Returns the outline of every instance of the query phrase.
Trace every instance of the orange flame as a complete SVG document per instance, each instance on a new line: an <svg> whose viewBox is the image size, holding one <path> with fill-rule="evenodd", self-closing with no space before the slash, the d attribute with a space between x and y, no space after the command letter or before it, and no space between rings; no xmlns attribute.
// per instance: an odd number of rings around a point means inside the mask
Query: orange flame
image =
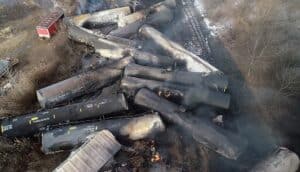
<svg viewBox="0 0 300 172"><path fill-rule="evenodd" d="M151 158L151 162L157 162L161 160L161 158L159 154L160 153L155 153Z"/></svg>

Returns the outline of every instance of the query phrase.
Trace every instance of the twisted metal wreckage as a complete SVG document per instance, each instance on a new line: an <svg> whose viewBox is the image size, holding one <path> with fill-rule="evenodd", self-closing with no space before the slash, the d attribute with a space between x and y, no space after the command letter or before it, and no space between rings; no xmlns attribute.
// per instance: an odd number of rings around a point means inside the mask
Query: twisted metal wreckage
<svg viewBox="0 0 300 172"><path fill-rule="evenodd" d="M97 171L102 167L120 150L121 146L117 140L124 138L128 140L137 140L152 137L159 132L163 132L168 125L175 124L183 131L190 134L195 141L229 159L235 160L242 154L247 142L236 133L217 126L212 121L205 121L197 117L189 111L200 105L205 105L219 109L230 109L230 95L226 93L229 83L225 74L208 62L209 51L198 21L196 20L189 0L185 0L181 7L184 15L189 22L186 29L190 28L197 51L192 52L169 38L159 30L170 23L174 23L177 16L174 11L178 6L175 0L166 0L135 12L128 6L65 18L64 23L68 29L69 38L75 41L86 44L94 48L95 53L108 59L104 61L96 59L89 64L82 73L36 91L38 101L43 109L38 112L10 118L3 120L1 126L2 135L10 138L29 136L42 133L42 151L47 154L77 148L55 171ZM256 166L252 171L284 171L297 169L299 162L298 156L283 147L278 152ZM115 83L119 85L121 91L117 94L92 98L86 101L81 98L86 95L90 95ZM132 116L122 114L134 110L127 100L133 100L133 104L142 109L145 113ZM114 117L109 120L102 117ZM143 39L138 40L137 35Z"/></svg>

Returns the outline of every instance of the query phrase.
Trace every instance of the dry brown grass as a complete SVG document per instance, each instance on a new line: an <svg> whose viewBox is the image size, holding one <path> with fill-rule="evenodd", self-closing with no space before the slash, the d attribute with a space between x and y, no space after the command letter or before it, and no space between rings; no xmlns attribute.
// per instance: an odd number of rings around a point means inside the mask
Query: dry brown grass
<svg viewBox="0 0 300 172"><path fill-rule="evenodd" d="M6 78L0 79L0 85L1 87L10 81L13 87L7 91L7 96L0 95L0 117L24 114L39 109L36 99L35 90L68 77L74 74L78 69L82 52L80 52L82 48L78 47L68 40L64 28L61 28L58 34L49 40L39 40L35 32L34 27L39 21L41 16L45 15L46 11L35 7L26 7L22 4L14 9L8 8L0 8L0 30L9 26L13 28L12 37L1 39L0 46L0 59L6 56L10 56L18 58L20 62L9 74ZM7 140L0 137L0 171L49 171L56 167L66 156L62 154L47 156L40 152L40 146L36 140ZM8 13L11 16L7 17ZM24 1L19 1L23 3Z"/></svg>
<svg viewBox="0 0 300 172"><path fill-rule="evenodd" d="M54 59L53 61L49 61L46 63L40 62L36 62L33 64L27 64L31 67L18 72L16 75L9 78L10 82L14 87L9 91L7 96L0 98L1 110L2 115L14 115L22 113L28 108L30 108L33 103L34 105L35 95L35 91L39 86L39 81L43 79L46 76L52 75L56 72L56 68L59 63L58 59Z"/></svg>
<svg viewBox="0 0 300 172"><path fill-rule="evenodd" d="M7 96L0 96L0 116L5 116L16 115L31 111L37 103L36 102L36 98L35 91L39 88L72 75L74 68L80 61L80 56L75 54L67 37L64 30L61 30L61 32L50 40L39 40L34 33L30 33L36 37L32 39L30 48L26 49L26 52L22 52L19 58L20 62L6 82L10 82L14 87L8 91Z"/></svg>
<svg viewBox="0 0 300 172"><path fill-rule="evenodd" d="M299 49L300 41L300 25L299 21L300 15L300 1L294 0L287 1L277 0L255 0L251 1L243 0L204 0L206 6L208 18L212 20L214 24L225 26L225 29L220 31L219 36L231 55L233 61L245 80L251 91L255 100L248 100L255 103L250 109L255 111L258 115L258 119L263 121L265 125L271 127L272 132L276 132L276 139L283 139L282 144L289 145L299 154L300 151L294 143L300 134L296 129L300 120L299 115L299 110L300 84L299 70L300 64L300 53Z"/></svg>
<svg viewBox="0 0 300 172"><path fill-rule="evenodd" d="M218 0L206 1L208 9L208 17L218 24L226 26L226 31L220 35L225 42L231 53L235 61L244 75L247 81L251 84L259 86L270 86L270 83L278 79L278 73L282 73L287 68L299 65L299 60L291 66L290 60L294 62L295 57L296 58L300 59L299 54L293 54L293 51L297 50L297 42L299 46L299 29L296 20L299 19L300 15L296 7L300 8L300 1L295 1L267 0L261 1L257 0L253 1L237 0L227 0L223 1ZM279 69L278 67L278 63L282 65ZM276 69L274 72L274 66Z"/></svg>

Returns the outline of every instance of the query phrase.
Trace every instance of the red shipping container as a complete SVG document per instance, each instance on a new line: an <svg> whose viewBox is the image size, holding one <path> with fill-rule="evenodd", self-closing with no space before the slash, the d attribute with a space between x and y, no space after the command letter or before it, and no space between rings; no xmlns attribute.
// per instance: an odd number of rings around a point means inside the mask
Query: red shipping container
<svg viewBox="0 0 300 172"><path fill-rule="evenodd" d="M40 23L36 26L36 30L37 32L39 37L45 38L49 38L57 32L58 27L58 23L60 19L64 16L64 12L60 9L57 8L57 9L49 14L49 15L44 17Z"/></svg>

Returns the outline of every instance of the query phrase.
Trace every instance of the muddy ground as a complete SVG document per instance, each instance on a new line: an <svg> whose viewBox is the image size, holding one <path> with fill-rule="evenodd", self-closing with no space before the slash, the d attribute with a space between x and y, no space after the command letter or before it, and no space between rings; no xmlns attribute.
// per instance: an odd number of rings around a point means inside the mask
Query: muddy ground
<svg viewBox="0 0 300 172"><path fill-rule="evenodd" d="M290 1L287 8L292 11L288 18L268 17L278 12L281 0L269 2L276 7L270 7L266 5L268 0L264 3L232 0L218 0L208 1L204 0L207 16L216 25L228 26L229 27L219 32L219 38L210 37L210 43L215 65L229 75L231 82L230 92L233 96L233 103L230 113L225 120L236 128L241 129L241 133L246 137L250 137L250 143L254 145L247 155L240 159L241 164L238 168L231 162L217 156L201 146L190 141L177 133L175 129L170 129L160 138L169 137L173 141L157 141L166 147L161 151L170 150L169 156L174 157L172 162L168 162L173 168L168 167L169 171L218 171L224 167L224 171L244 170L250 168L243 166L244 162L250 160L253 164L268 151L262 147L271 149L278 145L286 146L299 154L300 150L298 125L300 121L298 106L300 93L299 74L295 74L294 69L298 69L300 65L299 52L294 45L299 45L299 23L293 21L298 18L296 8L299 4L295 1ZM77 44L69 40L64 27L62 26L59 33L50 40L40 40L35 33L35 27L38 23L41 16L45 15L51 5L42 1L26 0L0 6L0 59L8 56L18 58L20 62L5 78L1 79L1 87L11 82L12 87L7 90L1 90L0 105L0 117L13 116L31 112L39 109L34 90L71 76L80 71L80 58L88 50L85 46ZM69 153L63 153L52 155L44 155L39 151L40 147L38 139L30 139L10 140L0 137L0 171L50 171L58 165ZM133 156L132 161L136 168L142 171L150 171L143 168L149 159L142 156ZM65 8L68 16L76 11L74 0L69 0L57 3ZM134 147L144 149L148 142L136 142ZM246 14L269 12L266 18L262 18L263 15L251 16ZM161 171L167 167L161 167L158 163L159 168L151 170ZM251 154L252 149L257 154ZM237 6L231 5L238 2ZM231 21L228 25L225 21ZM231 122L234 118L237 122ZM262 8L251 8L255 6Z"/></svg>

